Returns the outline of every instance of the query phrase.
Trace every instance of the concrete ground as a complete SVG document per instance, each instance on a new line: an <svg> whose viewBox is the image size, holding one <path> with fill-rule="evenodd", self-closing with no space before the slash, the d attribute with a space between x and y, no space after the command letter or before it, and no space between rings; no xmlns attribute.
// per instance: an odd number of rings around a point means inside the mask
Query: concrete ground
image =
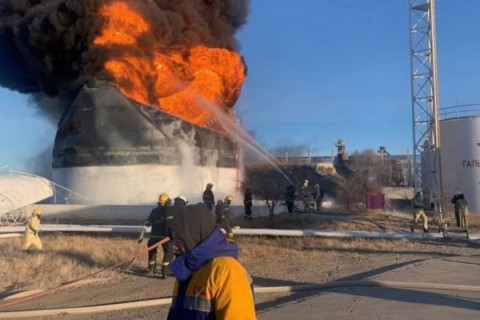
<svg viewBox="0 0 480 320"><path fill-rule="evenodd" d="M305 291L276 297L257 303L257 315L259 320L301 319L305 320L314 319L433 319L438 320L445 319L480 319L480 292L450 291L384 288L378 287L347 287L321 291ZM392 281L480 286L480 250L479 256L461 257L452 257L430 260L412 264L390 271L361 279ZM340 279L344 280L360 280L358 279Z"/></svg>

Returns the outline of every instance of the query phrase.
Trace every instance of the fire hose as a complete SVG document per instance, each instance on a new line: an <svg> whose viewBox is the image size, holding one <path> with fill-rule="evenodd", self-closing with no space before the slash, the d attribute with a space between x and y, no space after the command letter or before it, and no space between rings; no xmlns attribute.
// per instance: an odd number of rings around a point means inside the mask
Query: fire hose
<svg viewBox="0 0 480 320"><path fill-rule="evenodd" d="M429 283L399 282L391 281L386 281L364 280L365 281L342 281L319 284L313 284L290 286L258 287L254 289L255 294L268 293L286 293L313 290L322 290L345 287L376 287L402 289L421 289L480 292L480 286L460 285ZM171 304L171 298L159 298L157 299L152 299L137 301L81 307L52 309L40 310L0 312L0 319L16 319L32 317L50 316L76 314L84 314L104 312L110 312L131 309L160 306Z"/></svg>
<svg viewBox="0 0 480 320"><path fill-rule="evenodd" d="M140 256L153 249L154 249L167 242L171 240L168 236L164 238L155 244L139 251L130 258L115 265L92 273L78 279L67 282L60 285L56 287L21 297L8 300L0 303L0 308L2 308L26 301L59 291L66 288L71 287L88 278L110 271L123 265L127 263L131 264L136 258Z"/></svg>

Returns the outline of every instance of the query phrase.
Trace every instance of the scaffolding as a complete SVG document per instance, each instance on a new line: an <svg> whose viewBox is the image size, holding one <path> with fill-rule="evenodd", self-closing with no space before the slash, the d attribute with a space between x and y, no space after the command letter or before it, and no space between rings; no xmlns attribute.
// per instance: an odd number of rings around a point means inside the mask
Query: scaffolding
<svg viewBox="0 0 480 320"><path fill-rule="evenodd" d="M416 190L428 190L434 193L436 220L441 219L442 207L442 194L440 164L440 155L441 143L440 143L438 84L435 14L435 0L409 0L410 32L410 47L412 110L413 132L413 159L414 163L413 182ZM431 164L426 164L431 168L429 177L422 177L421 167L416 164L418 156L425 152L431 153ZM431 185L425 185L426 181Z"/></svg>

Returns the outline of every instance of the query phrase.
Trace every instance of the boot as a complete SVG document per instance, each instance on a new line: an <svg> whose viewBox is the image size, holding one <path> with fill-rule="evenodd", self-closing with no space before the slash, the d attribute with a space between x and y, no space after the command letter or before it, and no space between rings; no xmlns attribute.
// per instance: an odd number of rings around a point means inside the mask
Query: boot
<svg viewBox="0 0 480 320"><path fill-rule="evenodd" d="M153 261L149 261L148 269L148 273L149 275L153 275L155 273L156 269L156 262Z"/></svg>
<svg viewBox="0 0 480 320"><path fill-rule="evenodd" d="M162 265L162 269L160 278L163 279L164 279L168 276L173 276L173 273L169 270L168 265Z"/></svg>

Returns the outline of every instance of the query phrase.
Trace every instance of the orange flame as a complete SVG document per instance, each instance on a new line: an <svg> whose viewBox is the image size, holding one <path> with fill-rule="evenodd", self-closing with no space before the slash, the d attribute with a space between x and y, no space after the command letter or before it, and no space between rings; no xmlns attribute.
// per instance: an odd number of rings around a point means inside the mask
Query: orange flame
<svg viewBox="0 0 480 320"><path fill-rule="evenodd" d="M236 53L222 48L213 48L201 45L191 48L167 48L161 43L155 43L156 48L154 54L146 54L140 49L139 38L150 32L150 27L142 16L123 2L114 2L103 6L98 10L104 19L104 24L98 37L94 39L94 45L107 49L120 46L128 46L131 50L126 53L117 54L104 64L104 68L110 74L120 91L128 97L141 103L146 104L176 115L192 123L203 126L211 126L212 111L208 104L213 105L227 112L232 108L240 93L242 84L245 78L245 68L240 56Z"/></svg>

